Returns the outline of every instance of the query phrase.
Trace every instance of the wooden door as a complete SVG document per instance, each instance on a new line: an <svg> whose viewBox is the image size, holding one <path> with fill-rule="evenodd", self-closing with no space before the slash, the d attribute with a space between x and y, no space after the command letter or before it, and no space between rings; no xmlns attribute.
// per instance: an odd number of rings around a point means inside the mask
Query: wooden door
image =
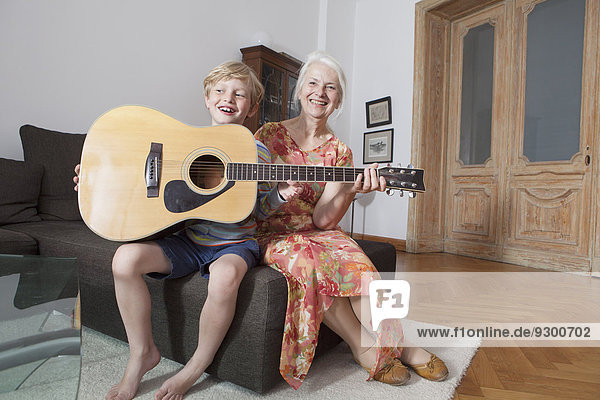
<svg viewBox="0 0 600 400"><path fill-rule="evenodd" d="M507 0L498 2L450 22L450 49L448 81L448 142L446 158L445 188L444 251L550 269L589 271L594 257L594 245L599 251L594 234L598 209L598 178L593 175L598 156L596 142L598 134L598 42L599 0Z"/></svg>
<svg viewBox="0 0 600 400"><path fill-rule="evenodd" d="M513 124L506 192L506 236L503 259L510 262L553 269L589 271L593 245L594 220L596 207L592 207L594 142L594 114L598 112L597 85L598 1L574 0L518 0L515 5L515 72Z"/></svg>
<svg viewBox="0 0 600 400"><path fill-rule="evenodd" d="M506 81L506 70L498 67L510 56L507 23L507 5L502 3L451 23L451 45L450 66L446 187L445 237L444 248L446 252L476 256L481 258L498 259L502 255L503 232L503 193L506 162Z"/></svg>

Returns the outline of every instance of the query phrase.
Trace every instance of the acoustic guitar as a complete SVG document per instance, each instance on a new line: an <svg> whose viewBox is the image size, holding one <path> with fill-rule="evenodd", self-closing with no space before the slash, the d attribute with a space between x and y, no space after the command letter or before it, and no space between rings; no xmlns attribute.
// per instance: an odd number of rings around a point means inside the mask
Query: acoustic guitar
<svg viewBox="0 0 600 400"><path fill-rule="evenodd" d="M118 241L133 241L153 236L186 220L199 219L228 223L243 221L252 211L255 205L258 181L339 182L353 182L364 168L269 164L258 163L255 141L251 132L242 125L223 125L207 127L192 127L155 110L139 106L122 106L109 111L98 118L89 130L84 143L80 173L79 206L82 217L91 230L106 239ZM395 167L382 167L376 172L385 178L389 189L397 189L413 193L424 191L423 170Z"/></svg>

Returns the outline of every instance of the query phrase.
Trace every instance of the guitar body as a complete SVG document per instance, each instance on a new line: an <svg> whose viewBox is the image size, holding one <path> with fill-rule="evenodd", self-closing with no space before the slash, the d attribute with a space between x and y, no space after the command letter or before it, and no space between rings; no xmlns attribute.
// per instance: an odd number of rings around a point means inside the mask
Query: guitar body
<svg viewBox="0 0 600 400"><path fill-rule="evenodd" d="M109 111L96 120L89 131L84 144L81 165L79 195L79 207L84 221L96 234L110 240L129 241L141 239L158 233L183 221L191 219L202 219L227 223L239 222L247 217L253 210L256 199L257 182L231 182L222 176L207 183L196 176L197 160L201 159L215 164L219 175L228 162L258 163L254 137L245 127L238 125L226 125L207 127L195 127L184 124L155 110L139 106L123 106Z"/></svg>

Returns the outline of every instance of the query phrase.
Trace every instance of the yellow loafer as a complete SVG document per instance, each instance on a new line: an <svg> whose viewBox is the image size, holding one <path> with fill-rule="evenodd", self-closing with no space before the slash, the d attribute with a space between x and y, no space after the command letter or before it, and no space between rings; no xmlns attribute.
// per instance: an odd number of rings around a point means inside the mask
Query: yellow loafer
<svg viewBox="0 0 600 400"><path fill-rule="evenodd" d="M446 379L448 375L448 370L444 362L435 355L428 352L431 356L429 361L425 363L421 364L413 364L415 365L407 364L407 365L414 370L415 373L424 378L433 381L442 381Z"/></svg>
<svg viewBox="0 0 600 400"><path fill-rule="evenodd" d="M410 379L410 373L407 367L401 363L399 359L394 359L388 363L383 366L380 370L375 373L373 379L380 382L395 386L400 386L406 384ZM368 372L370 372L370 368L364 367L359 361L355 359L356 362Z"/></svg>

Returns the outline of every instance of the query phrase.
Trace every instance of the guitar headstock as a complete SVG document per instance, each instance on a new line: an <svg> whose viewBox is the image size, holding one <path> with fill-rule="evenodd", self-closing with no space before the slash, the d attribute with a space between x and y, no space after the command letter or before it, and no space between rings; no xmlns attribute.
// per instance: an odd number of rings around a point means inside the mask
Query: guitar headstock
<svg viewBox="0 0 600 400"><path fill-rule="evenodd" d="M386 185L387 189L398 190L410 192L424 192L425 188L423 179L424 173L424 169L416 169L409 165L408 167L392 166L382 167L378 169L378 175L384 177L386 181Z"/></svg>

